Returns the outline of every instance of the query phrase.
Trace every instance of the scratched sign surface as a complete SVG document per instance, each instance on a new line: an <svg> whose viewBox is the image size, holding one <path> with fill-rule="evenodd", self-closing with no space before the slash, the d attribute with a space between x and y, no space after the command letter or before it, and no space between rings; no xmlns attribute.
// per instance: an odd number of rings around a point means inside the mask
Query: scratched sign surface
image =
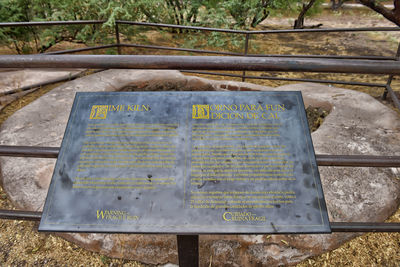
<svg viewBox="0 0 400 267"><path fill-rule="evenodd" d="M48 231L142 233L327 233L330 229L325 202L301 94L300 92L114 92L102 93L77 93L75 98L46 201L39 230Z"/></svg>

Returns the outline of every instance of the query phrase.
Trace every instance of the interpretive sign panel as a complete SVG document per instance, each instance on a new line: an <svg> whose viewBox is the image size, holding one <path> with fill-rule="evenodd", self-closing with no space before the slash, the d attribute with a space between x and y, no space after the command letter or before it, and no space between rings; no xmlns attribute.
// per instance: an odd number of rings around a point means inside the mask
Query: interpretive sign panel
<svg viewBox="0 0 400 267"><path fill-rule="evenodd" d="M301 93L297 92L115 92L103 93L77 93L74 102L44 208L39 231L50 231L142 233L184 233L191 234L214 233L319 233L330 232L330 226Z"/></svg>

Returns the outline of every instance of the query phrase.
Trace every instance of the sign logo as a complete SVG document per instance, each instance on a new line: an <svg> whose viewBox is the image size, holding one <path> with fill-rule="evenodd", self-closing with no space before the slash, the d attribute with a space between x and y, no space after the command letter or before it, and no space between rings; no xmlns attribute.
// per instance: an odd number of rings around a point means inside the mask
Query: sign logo
<svg viewBox="0 0 400 267"><path fill-rule="evenodd" d="M119 221L128 220L139 220L140 218L139 216L135 215L130 215L127 211L117 210L97 210L97 220L121 220Z"/></svg>
<svg viewBox="0 0 400 267"><path fill-rule="evenodd" d="M91 110L90 119L106 119L108 108L108 106L106 105L93 105Z"/></svg>
<svg viewBox="0 0 400 267"><path fill-rule="evenodd" d="M210 112L209 105L193 105L192 110L192 119L209 119Z"/></svg>
<svg viewBox="0 0 400 267"><path fill-rule="evenodd" d="M222 216L223 220L227 222L247 222L251 221L260 222L264 222L266 221L266 217L264 216L260 216L254 213L245 211L243 212L224 212Z"/></svg>

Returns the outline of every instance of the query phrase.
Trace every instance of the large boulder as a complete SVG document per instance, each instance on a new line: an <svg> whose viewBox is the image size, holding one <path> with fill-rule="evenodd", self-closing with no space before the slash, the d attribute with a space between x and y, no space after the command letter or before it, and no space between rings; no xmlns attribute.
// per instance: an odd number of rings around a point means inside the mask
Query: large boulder
<svg viewBox="0 0 400 267"><path fill-rule="evenodd" d="M265 87L248 83L208 80L196 77L186 76L177 71L125 70L109 70L69 82L55 89L13 114L0 128L0 144L8 145L60 146L75 91L161 90L279 90L283 91L302 90L306 106L322 107L330 111L321 127L312 134L315 149L318 154L400 155L400 120L397 114L368 95L359 92L309 83L291 85L275 88ZM268 266L297 263L309 257L335 248L356 235L349 233L337 233L328 235L200 235L200 250L201 266L209 266L211 260L213 266ZM395 211L399 203L400 190L397 169L393 168L356 168L320 167L321 178L331 221L382 221ZM113 257L120 257L152 264L177 263L176 237L172 235L79 234L63 233L63 237L88 249L101 252ZM53 159L42 159L1 157L1 182L10 199L21 209L34 210L42 209L55 162Z"/></svg>
<svg viewBox="0 0 400 267"><path fill-rule="evenodd" d="M77 74L83 70L76 69L26 69L22 70L14 69L7 69L3 70L0 70L0 110L4 108L8 104L23 96L36 90L39 87L23 91L20 90L10 94L11 91L25 87L29 87L34 85L41 84L51 81L55 79L61 79L63 78L68 79L72 75Z"/></svg>

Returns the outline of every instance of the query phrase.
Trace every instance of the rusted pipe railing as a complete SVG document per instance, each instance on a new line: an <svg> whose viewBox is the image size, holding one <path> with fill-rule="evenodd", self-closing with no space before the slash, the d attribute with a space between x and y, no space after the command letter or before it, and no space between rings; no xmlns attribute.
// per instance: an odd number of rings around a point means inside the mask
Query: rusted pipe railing
<svg viewBox="0 0 400 267"><path fill-rule="evenodd" d="M31 90L34 89L40 88L40 87L61 82L70 81L83 76L87 75L88 71L84 70L74 74L68 75L63 76L63 77L52 79L44 82L38 83L33 84L3 92L0 92L0 97L4 96L18 93ZM91 70L90 72L91 74L100 72L105 70Z"/></svg>
<svg viewBox="0 0 400 267"><path fill-rule="evenodd" d="M245 42L243 56L247 56L248 52L250 37L251 36L247 33L245 36ZM242 75L242 82L244 82L246 77L244 76L246 76L246 72L247 71L243 70Z"/></svg>
<svg viewBox="0 0 400 267"><path fill-rule="evenodd" d="M379 223L357 222L330 222L330 225L332 232L400 232L400 223ZM43 212L34 211L12 210L8 210L0 209L0 219L18 220L33 221L40 221Z"/></svg>
<svg viewBox="0 0 400 267"><path fill-rule="evenodd" d="M315 79L295 78L277 77L267 76L262 74L261 76L247 75L244 77L247 79L262 79L273 80L292 81L309 82L324 83L331 84L354 85L372 87L381 87L386 88L386 84L370 83L359 82L347 81L325 80ZM232 77L239 78L243 77L242 75L229 73L213 72L202 71L186 70L181 70L181 72L188 73L208 75L214 75Z"/></svg>
<svg viewBox="0 0 400 267"><path fill-rule="evenodd" d="M318 166L335 166L358 167L400 167L400 156L382 156L360 155L316 155L316 158ZM23 146L12 146L0 145L0 156L25 157L50 158L57 158L59 153L59 147L45 147Z"/></svg>
<svg viewBox="0 0 400 267"><path fill-rule="evenodd" d="M394 75L389 75L386 85L385 91L384 92L382 96L382 99L385 100L389 91L391 90L392 91L390 94L393 101L397 107L399 109L400 109L399 100L394 94L392 90L391 89L391 84L394 77ZM395 58L396 61L400 61L400 44L399 42Z"/></svg>
<svg viewBox="0 0 400 267"><path fill-rule="evenodd" d="M118 55L121 55L122 53L121 49L121 45L119 44L121 44L120 39L119 28L118 23L115 23L115 34L116 44Z"/></svg>
<svg viewBox="0 0 400 267"><path fill-rule="evenodd" d="M74 53L86 51L90 51L103 49L110 48L118 47L118 45L114 44L110 44L112 45L106 45L89 47L73 49L64 50L58 51L42 53L45 55L56 55L61 54Z"/></svg>
<svg viewBox="0 0 400 267"><path fill-rule="evenodd" d="M207 27L191 26L180 25L168 24L157 23L141 22L128 21L122 20L116 20L116 23L121 24L143 26L150 26L162 28L169 28L180 29L193 30L210 31L227 33L246 34L264 34L287 33L324 32L354 32L377 31L400 31L400 27L371 27L349 28L325 28L303 29L298 29L276 30L255 30L251 31L247 30L242 30L224 29Z"/></svg>
<svg viewBox="0 0 400 267"><path fill-rule="evenodd" d="M228 52L209 50L199 49L181 48L162 46L149 45L133 44L129 44L121 43L120 46L123 47L145 48L147 49L164 50L174 51L189 52L197 53L214 54L225 55L238 56L243 56L243 53Z"/></svg>
<svg viewBox="0 0 400 267"><path fill-rule="evenodd" d="M316 32L354 32L377 31L400 31L400 27L370 27L348 28L325 28L303 29L272 30L252 30L254 31L246 30L241 30L225 29L208 27L179 25L158 23L140 22L120 20L116 20L116 24L121 24L143 26L149 26L166 28L170 28L192 30L210 31L219 32L229 33L250 34L263 34L286 33L293 33ZM93 24L102 24L106 22L106 20L77 20L75 21L40 21L18 22L4 22L0 23L0 27L13 27L36 26L72 25Z"/></svg>
<svg viewBox="0 0 400 267"><path fill-rule="evenodd" d="M102 24L106 22L106 20L76 20L74 21L39 21L19 22L2 22L0 23L0 27L16 27L35 26L45 26L66 25L75 25L98 24Z"/></svg>
<svg viewBox="0 0 400 267"><path fill-rule="evenodd" d="M355 59L376 60L396 60L396 57L380 56L358 56L336 55L298 55L276 54L249 54L234 52L217 51L213 50L198 49L184 48L164 46L151 45L133 44L122 43L118 45L121 47L129 47L150 49L159 50L165 50L187 52L209 54L229 55L236 56L261 57L278 57L301 58L315 58L338 59ZM66 49L62 51L67 51ZM98 47L94 47L94 49Z"/></svg>
<svg viewBox="0 0 400 267"><path fill-rule="evenodd" d="M46 158L57 158L59 153L59 147L47 147L25 146L12 146L0 145L0 156L24 157Z"/></svg>
<svg viewBox="0 0 400 267"><path fill-rule="evenodd" d="M248 57L280 57L301 58L318 58L325 59L323 58L330 59L355 59L374 60L396 60L396 57L380 56L358 56L338 55L298 55L278 54L247 54Z"/></svg>
<svg viewBox="0 0 400 267"><path fill-rule="evenodd" d="M137 55L21 55L17 56L13 55L2 55L0 58L0 68L84 68L107 69L174 69L181 70L185 69L208 70L236 70L259 71L317 72L346 73L385 74L400 75L400 62L395 61L363 60L327 59L293 58L270 57L266 58L252 57L234 57L228 56L224 57L212 56L183 56Z"/></svg>

